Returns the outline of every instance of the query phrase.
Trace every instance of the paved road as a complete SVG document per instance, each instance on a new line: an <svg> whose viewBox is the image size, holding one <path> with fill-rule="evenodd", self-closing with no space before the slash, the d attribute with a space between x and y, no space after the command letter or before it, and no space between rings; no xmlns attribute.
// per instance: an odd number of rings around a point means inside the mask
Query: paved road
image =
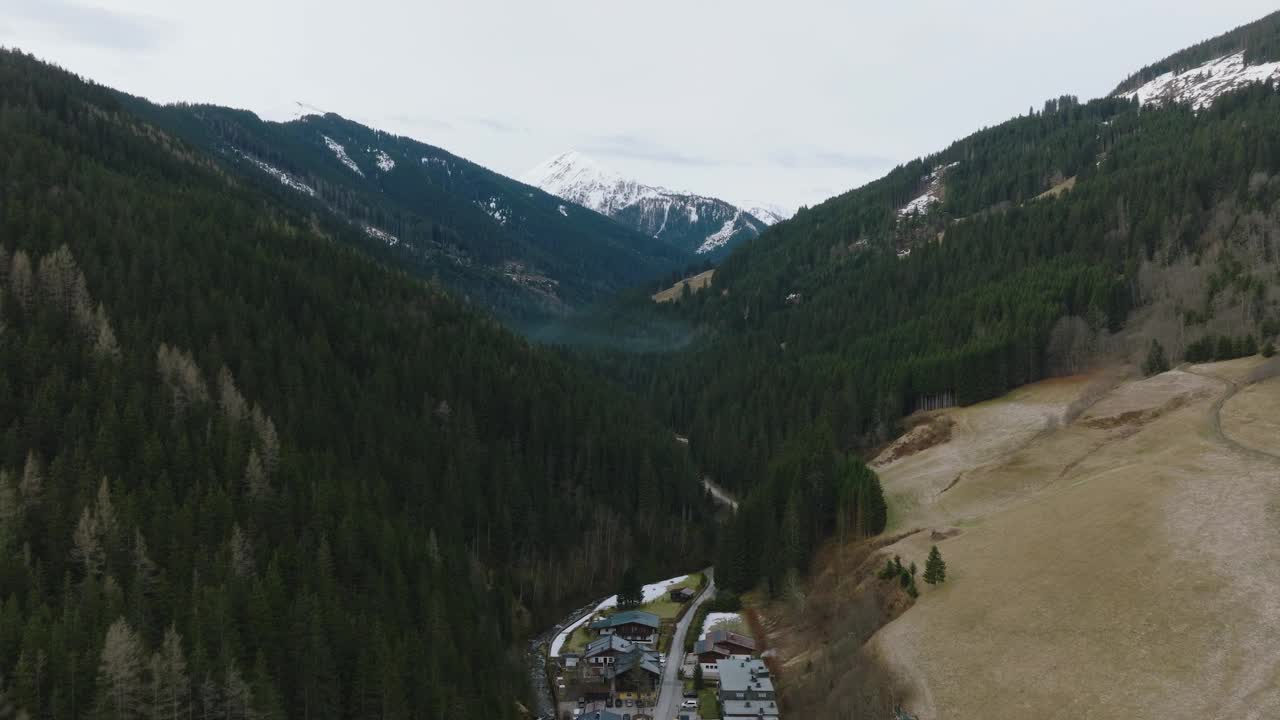
<svg viewBox="0 0 1280 720"><path fill-rule="evenodd" d="M684 657L684 649L685 639L692 621L699 607L707 600L715 595L713 568L709 568L704 571L707 581L703 591L693 602L689 610L677 625L672 637L671 644L665 664L659 699L654 709L654 720L673 720L683 700L683 684L679 677L679 669Z"/></svg>

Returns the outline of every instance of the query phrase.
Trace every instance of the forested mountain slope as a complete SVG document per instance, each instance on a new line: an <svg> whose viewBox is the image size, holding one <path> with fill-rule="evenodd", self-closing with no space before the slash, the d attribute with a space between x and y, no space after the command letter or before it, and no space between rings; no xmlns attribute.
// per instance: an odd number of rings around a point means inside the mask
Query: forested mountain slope
<svg viewBox="0 0 1280 720"><path fill-rule="evenodd" d="M15 52L0 52L0 321L0 709L9 701L35 718L307 717L515 718L523 689L515 646L530 627L611 586L625 566L652 568L705 556L705 501L686 454L630 400L499 328L434 287L382 266L349 247L363 232L346 223L326 224L267 194L212 156L140 120L116 94Z"/></svg>
<svg viewBox="0 0 1280 720"><path fill-rule="evenodd" d="M1211 61L1242 52L1245 65L1257 65L1280 60L1280 11L1267 16L1175 53L1134 73L1119 84L1113 94L1118 95L1130 92L1166 73L1179 73L1202 66Z"/></svg>
<svg viewBox="0 0 1280 720"><path fill-rule="evenodd" d="M884 178L798 214L735 251L716 271L711 289L661 307L646 306L643 313L700 328L712 338L684 354L613 359L620 374L640 389L690 442L701 464L727 486L741 491L774 481L765 468L802 437L830 437L833 452L864 451L898 434L900 419L920 406L976 403L1038 378L1081 370L1103 354L1139 363L1157 339L1173 362L1246 354L1277 334L1276 283L1280 241L1280 96L1271 86L1253 85L1223 95L1199 113L1182 104L1142 108L1133 100L1111 97L1083 104L1069 97L959 141L940 153L900 166Z"/></svg>
<svg viewBox="0 0 1280 720"><path fill-rule="evenodd" d="M362 245L384 259L422 277L434 277L517 327L528 329L547 319L565 315L616 291L646 282L691 262L692 254L654 237L629 230L600 215L496 173L433 146L376 130L332 114L308 115L286 123L265 122L250 112L208 105L156 106L142 99L122 96L123 103L149 121L218 158L226 167L285 202L348 222L368 236Z"/></svg>

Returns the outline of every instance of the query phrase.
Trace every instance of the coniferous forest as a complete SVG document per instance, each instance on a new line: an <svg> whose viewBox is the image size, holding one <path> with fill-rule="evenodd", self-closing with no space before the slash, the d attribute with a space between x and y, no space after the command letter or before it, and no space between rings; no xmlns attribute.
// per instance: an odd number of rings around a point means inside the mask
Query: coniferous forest
<svg viewBox="0 0 1280 720"><path fill-rule="evenodd" d="M309 221L241 187L197 151L133 118L107 91L15 52L0 53L0 320L0 672L7 701L36 718L515 717L523 686L518 642L581 599L611 587L626 566L665 571L664 564L709 556L704 499L687 456L664 429L634 413L634 403L419 281L380 267Z"/></svg>
<svg viewBox="0 0 1280 720"><path fill-rule="evenodd" d="M410 163L396 175L351 178L337 157L308 155L329 132L372 155L381 134L332 115L286 128L211 106L152 106L13 51L0 52L0 718L21 707L33 718L523 718L523 642L590 598L713 563L721 587L780 595L799 582L824 541L877 535L893 524L894 509L866 460L901 432L903 418L919 407L976 403L1079 366L1132 340L1151 375L1178 363L1273 352L1280 319L1273 291L1280 269L1280 92L1260 83L1225 94L1205 109L1145 106L1116 95L1086 103L1064 96L798 214L731 252L706 288L657 305L644 281L696 272L686 255L594 216L573 220L559 201L431 147L393 138ZM1253 60L1279 58L1275 15L1144 69L1120 87L1241 49ZM1158 302L1177 320L1178 344L1126 333ZM249 159L249 150L311 180L319 190L304 197ZM741 499L738 512L717 514L699 475L707 474ZM508 331L491 313L562 347L542 347ZM498 196L527 216L524 228L506 226ZM379 224L406 238L400 247L369 231ZM234 158L221 150L232 139L249 149Z"/></svg>
<svg viewBox="0 0 1280 720"><path fill-rule="evenodd" d="M828 438L827 456L867 455L898 434L901 420L921 399L946 395L964 406L1057 373L1054 348L1066 327L1100 339L1122 331L1134 310L1147 302L1143 280L1176 267L1205 268L1209 283L1187 287L1175 308L1189 342L1174 362L1239 357L1280 332L1280 314L1268 293L1276 278L1275 203L1280 197L1280 95L1273 86L1255 85L1221 97L1205 112L1177 105L1153 110L1116 97L1082 103L1068 96L957 142L943 152L899 167L882 179L806 210L734 252L716 271L713 288L665 305L632 304L631 326L696 328L702 339L683 352L642 354L590 351L598 369L639 390L677 431L696 440L690 447L699 465L722 483L767 508L770 519L751 521L757 538L781 533L788 491L778 492L778 468L800 446ZM937 168L947 168L945 196L924 214L901 217L897 211L922 192L922 180ZM1230 313L1245 330L1224 343L1203 328L1214 312ZM1070 176L1075 187L1058 198L1038 196ZM777 580L785 567L755 569ZM820 474L832 488L840 476L834 470Z"/></svg>

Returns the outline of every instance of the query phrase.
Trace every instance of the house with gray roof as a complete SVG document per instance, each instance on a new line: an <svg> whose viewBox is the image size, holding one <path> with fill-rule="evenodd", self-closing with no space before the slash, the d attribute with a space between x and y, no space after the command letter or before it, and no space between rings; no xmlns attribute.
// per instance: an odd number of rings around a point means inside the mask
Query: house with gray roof
<svg viewBox="0 0 1280 720"><path fill-rule="evenodd" d="M644 649L637 644L616 635L603 635L587 645L579 666L583 681L607 680L613 684L615 692L620 689L628 689L646 692L652 690L660 680L663 672L658 651Z"/></svg>
<svg viewBox="0 0 1280 720"><path fill-rule="evenodd" d="M779 717L775 690L769 670L763 661L757 658L721 660L718 664L719 684L718 696L724 710L722 716L724 720L758 720L762 718L774 720Z"/></svg>
<svg viewBox="0 0 1280 720"><path fill-rule="evenodd" d="M646 643L652 643L656 641L661 622L657 615L645 611L631 610L596 619L589 624L589 628L597 631L602 635L616 635L634 642Z"/></svg>

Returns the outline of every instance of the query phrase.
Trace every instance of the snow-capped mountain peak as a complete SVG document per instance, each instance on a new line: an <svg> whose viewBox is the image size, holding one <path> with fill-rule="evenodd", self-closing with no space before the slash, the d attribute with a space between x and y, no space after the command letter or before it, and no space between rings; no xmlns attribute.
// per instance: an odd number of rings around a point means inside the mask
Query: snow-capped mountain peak
<svg viewBox="0 0 1280 720"><path fill-rule="evenodd" d="M643 233L699 254L721 252L739 241L757 236L769 225L791 215L761 203L747 211L718 199L674 191L629 179L607 168L581 152L569 151L552 158L534 168L520 178L525 183L608 216Z"/></svg>
<svg viewBox="0 0 1280 720"><path fill-rule="evenodd" d="M775 204L749 201L737 203L737 206L747 213L769 226L789 219L794 215L794 211Z"/></svg>
<svg viewBox="0 0 1280 720"><path fill-rule="evenodd" d="M586 155L577 151L568 151L546 161L522 176L521 181L540 188L547 192L609 216L643 199L659 197L669 191L628 180L605 168Z"/></svg>

